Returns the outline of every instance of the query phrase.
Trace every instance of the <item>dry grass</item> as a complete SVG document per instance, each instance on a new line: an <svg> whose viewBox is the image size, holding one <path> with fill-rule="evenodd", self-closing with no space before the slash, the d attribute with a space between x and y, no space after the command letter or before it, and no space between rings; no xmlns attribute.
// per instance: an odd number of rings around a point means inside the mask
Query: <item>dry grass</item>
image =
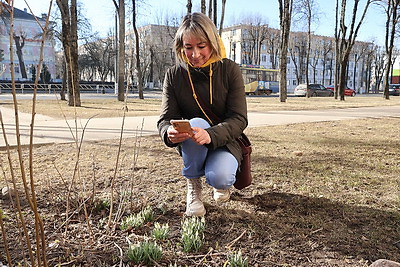
<svg viewBox="0 0 400 267"><path fill-rule="evenodd" d="M69 107L66 101L54 100L37 100L36 105L36 113L57 118L64 118L64 116L68 119L75 118L75 115L80 118L89 118L94 116L102 118L123 116L125 104L127 108L126 116L135 116L158 115L160 110L161 99L147 98L143 100L135 98L130 98L125 102L118 101L116 97L112 98L104 98L82 99L82 107ZM23 99L23 100L18 101L18 108L20 112L31 113L32 107L32 100ZM0 104L11 107L12 101L2 101Z"/></svg>
<svg viewBox="0 0 400 267"><path fill-rule="evenodd" d="M174 149L166 148L157 136L142 137L138 162L134 164L137 139L123 139L120 163L116 180L118 191L117 198L130 192L134 205L126 205L125 215L133 213L148 205L155 207L156 221L169 224L172 230L169 240L160 243L165 253L159 265L168 266L175 263L179 266L223 266L230 252L240 250L249 260L249 266L354 266L367 267L372 261L382 258L400 261L400 190L399 131L400 117L377 119L364 119L343 121L310 123L253 128L246 130L253 144L253 185L241 191L234 191L230 202L219 205L212 200L210 187L205 188L204 199L207 211L206 219L205 246L197 253L183 254L179 246L180 224L185 206L185 181L180 177L181 160ZM118 148L118 140L84 143L80 156L79 175L72 197L73 208L76 212L69 222L68 232L63 228L67 188L72 179L77 150L73 144L46 145L35 148L34 158L36 187L39 200L38 204L44 219L49 244L58 244L47 251L52 265L69 262L71 266L114 266L119 264L120 259L126 263L126 256L120 257L119 247L126 251L128 238L133 243L144 240L153 227L152 222L139 229L126 232L117 229L110 233L104 226L107 216L107 210L95 210L95 203L109 199ZM345 102L324 98L289 98L287 103L277 103L278 98L260 97L249 97L249 111L260 111L284 108L299 109L365 106L390 104L399 105L400 97L393 97L390 101L372 97L347 98ZM18 235L13 209L10 202L3 198L1 205L6 214L7 233L15 262L21 262L21 248L14 237ZM90 239L81 204L91 193L95 201L87 203L91 221L91 226L95 239ZM0 154L5 177L0 182L2 187L10 178L4 150ZM103 102L100 111L106 108L117 111L118 102L113 109ZM149 113L154 111L157 100L151 100ZM132 191L125 191L130 183L134 185ZM0 262L6 262L0 253ZM22 207L28 211L26 203Z"/></svg>
<svg viewBox="0 0 400 267"><path fill-rule="evenodd" d="M321 97L306 98L302 97L289 97L285 103L280 102L278 97L272 97L252 96L247 98L248 108L249 112L281 110L300 110L362 107L400 105L400 97L393 97L389 100L384 99L383 96L366 96L346 97L345 101L337 100L333 98ZM49 100L37 100L36 107L36 113L58 118L63 118L64 114L68 119L76 117L87 118L95 116L99 118L104 117L109 117L122 116L125 103L117 101L116 97L107 97L105 98L86 98L82 99L82 106L77 108L69 107L65 101ZM135 98L128 98L126 104L128 108L127 116L159 115L161 101L159 92L155 97L142 100ZM18 107L21 112L31 113L32 108L32 100L18 100ZM11 106L12 101L1 101L0 104L7 106Z"/></svg>
<svg viewBox="0 0 400 267"><path fill-rule="evenodd" d="M330 97L313 97L309 98L301 97L289 97L285 103L279 102L279 98L265 97L248 97L247 100L249 112L282 110L313 110L324 109L347 108L381 106L389 106L400 105L400 97L392 97L388 101L381 96L375 95L373 96L366 96L346 97L344 102Z"/></svg>

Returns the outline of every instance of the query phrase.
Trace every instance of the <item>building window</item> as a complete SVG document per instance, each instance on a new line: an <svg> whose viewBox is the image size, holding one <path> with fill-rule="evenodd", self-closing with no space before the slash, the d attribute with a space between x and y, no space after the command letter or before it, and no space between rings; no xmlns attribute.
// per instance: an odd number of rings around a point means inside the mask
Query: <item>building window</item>
<svg viewBox="0 0 400 267"><path fill-rule="evenodd" d="M262 50L267 50L267 45L266 44L262 44Z"/></svg>
<svg viewBox="0 0 400 267"><path fill-rule="evenodd" d="M261 61L266 62L267 60L267 55L263 54L261 56Z"/></svg>

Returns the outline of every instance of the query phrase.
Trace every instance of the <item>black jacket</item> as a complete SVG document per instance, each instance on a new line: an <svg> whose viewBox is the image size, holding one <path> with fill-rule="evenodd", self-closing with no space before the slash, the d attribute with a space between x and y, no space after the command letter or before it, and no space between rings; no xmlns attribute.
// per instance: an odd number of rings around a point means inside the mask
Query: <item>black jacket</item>
<svg viewBox="0 0 400 267"><path fill-rule="evenodd" d="M219 122L214 121L212 127L206 129L210 135L211 139L211 143L206 146L210 149L226 146L235 157L240 165L241 157L241 150L235 139L239 136L247 126L247 108L245 95L243 78L239 66L234 62L228 59L212 63L212 105L210 102L210 77L209 75L210 67L196 68L189 67L196 94L207 113L211 110L212 113L219 118ZM169 69L166 74L164 80L161 113L159 120L157 124L160 135L166 145L172 147L177 146L177 144L172 144L167 141L167 130L170 125L170 119L189 119L197 117L207 119L195 101L186 68L178 65Z"/></svg>

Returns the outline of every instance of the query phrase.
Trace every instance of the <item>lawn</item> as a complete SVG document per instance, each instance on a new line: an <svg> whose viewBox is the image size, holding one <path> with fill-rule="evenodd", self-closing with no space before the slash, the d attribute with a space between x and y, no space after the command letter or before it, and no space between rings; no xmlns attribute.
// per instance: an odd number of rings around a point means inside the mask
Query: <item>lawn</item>
<svg viewBox="0 0 400 267"><path fill-rule="evenodd" d="M126 256L129 245L155 240L151 233L157 223L168 224L170 231L166 240L156 240L163 251L161 259L157 261L156 266L225 266L230 255L239 251L248 259L248 266L367 266L380 257L400 262L400 222L399 175L400 171L399 150L400 144L399 133L400 115L387 118L309 123L250 128L246 132L253 144L252 169L254 183L243 191L233 190L231 202L216 204L212 199L210 186L204 185L204 201L207 210L203 244L199 251L183 252L181 234L186 192L185 181L180 175L182 164L177 151L165 147L157 135L120 140L112 140L84 143L80 146L73 144L53 144L37 146L33 150L33 178L38 209L43 220L48 264L54 266L133 266ZM385 100L379 97L356 97L341 101L325 98L289 98L287 103L279 103L278 98L264 97L248 97L249 111L318 109L386 105L400 105L400 96ZM4 252L4 244L8 244L13 264L23 263L24 258L30 261L16 211L16 202L3 195L1 202L7 242L0 242L0 249ZM35 240L34 217L23 189L16 150L10 151L13 173L7 158L7 151L3 149L0 154L3 177L0 182L2 188L12 183L12 173L16 179L22 213L31 240ZM84 108L78 108L78 116L92 116L94 112L98 114L119 114L123 104L111 99L106 102L99 100L83 100ZM146 114L157 114L159 99L139 100L128 100L128 115L140 116L143 109ZM146 207L151 207L154 212L153 219L136 227L121 230L121 225L128 216L137 214ZM38 101L37 113L58 116L59 104ZM22 148L24 165L29 185L28 149ZM114 199L111 221L109 219L111 191ZM5 253L0 253L0 262L6 263ZM63 101L61 108L70 112ZM21 111L29 105L20 103Z"/></svg>

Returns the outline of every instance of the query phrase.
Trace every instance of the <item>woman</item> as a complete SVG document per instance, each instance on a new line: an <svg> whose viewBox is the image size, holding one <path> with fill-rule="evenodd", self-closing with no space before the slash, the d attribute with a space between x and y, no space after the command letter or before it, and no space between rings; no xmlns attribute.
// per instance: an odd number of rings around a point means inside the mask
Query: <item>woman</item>
<svg viewBox="0 0 400 267"><path fill-rule="evenodd" d="M229 189L235 182L235 176L241 160L241 150L235 139L243 132L247 125L247 111L243 80L239 66L234 62L225 58L225 52L214 24L208 17L201 13L195 13L185 16L175 36L174 47L178 64L167 71L164 81L161 114L157 124L159 132L165 144L169 147L178 147L183 159L184 166L182 172L183 176L187 178L187 195L186 216L204 216L206 212L202 200L202 184L201 177L205 175L206 183L214 187L214 200L219 201L227 201L230 197ZM172 127L169 121L173 119L189 119L194 134L179 132Z"/></svg>

